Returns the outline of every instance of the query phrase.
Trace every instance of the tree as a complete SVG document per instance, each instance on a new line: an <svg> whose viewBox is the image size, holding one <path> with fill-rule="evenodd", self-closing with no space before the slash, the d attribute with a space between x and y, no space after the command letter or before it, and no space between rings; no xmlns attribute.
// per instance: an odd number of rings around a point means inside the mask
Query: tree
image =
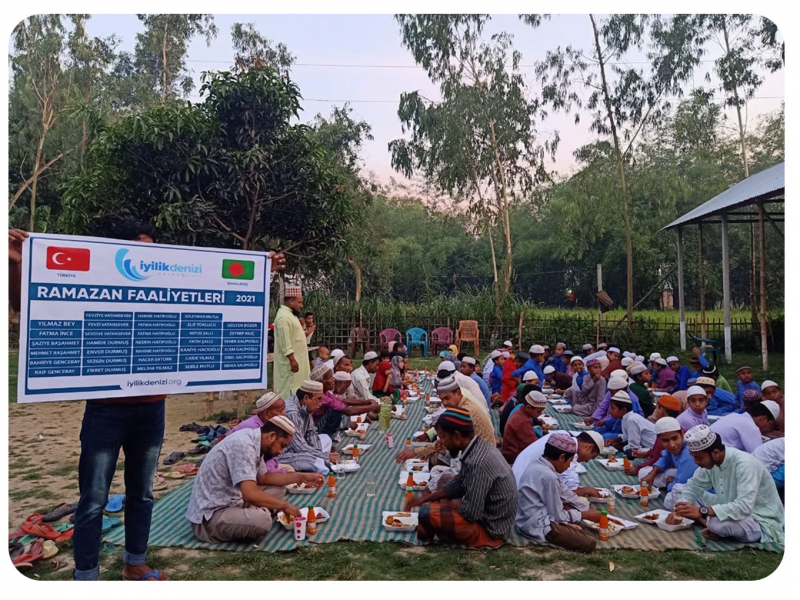
<svg viewBox="0 0 800 600"><path fill-rule="evenodd" d="M161 228L165 240L179 243L264 250L281 250L288 255L289 268L309 275L332 268L341 248L346 242L344 235L354 215L343 188L347 182L337 173L335 163L308 126L289 124L298 116L300 95L296 85L270 68L252 69L236 74L221 72L203 74L201 93L205 98L199 105L179 104L155 107L139 115L126 117L103 132L93 143L86 172L68 181L64 195L65 214L61 225L70 233L94 233L106 226L107 220L127 213L153 222Z"/></svg>
<svg viewBox="0 0 800 600"><path fill-rule="evenodd" d="M569 111L573 105L582 107L581 97L573 88L574 79L578 79L589 94L586 104L592 116L590 129L603 138L610 139L613 162L617 170L616 190L607 197L613 205L619 206L622 217L625 241L627 282L626 301L628 324L633 323L633 282L634 278L633 241L631 222L629 169L632 151L641 134L650 123L660 118L667 104L663 98L669 93L682 94L680 83L690 76L702 53L693 29L674 28L668 36L662 36L665 42L648 56L653 61L652 72L648 77L642 69L626 66L623 59L630 50L643 48L650 17L646 15L612 15L603 21L589 15L592 35L591 50L586 53L570 46L547 52L545 60L537 64L536 71L543 87L543 102L554 109ZM536 15L521 15L522 19L536 27L541 21ZM654 36L661 31L661 21L655 20L653 28ZM579 121L580 115L576 111L575 120Z"/></svg>
<svg viewBox="0 0 800 600"><path fill-rule="evenodd" d="M257 31L253 23L237 23L232 24L231 31L231 38L234 49L234 70L243 70L254 67L262 67L267 66L272 67L288 76L289 70L295 59L285 44L279 42L276 46L274 42Z"/></svg>
<svg viewBox="0 0 800 600"><path fill-rule="evenodd" d="M145 25L145 32L137 34L135 57L137 71L145 77L154 93L159 94L161 106L169 99L180 95L185 96L193 89L194 83L186 65L185 59L189 43L193 37L199 35L205 38L207 45L216 37L218 31L212 14L137 14L138 19Z"/></svg>
<svg viewBox="0 0 800 600"><path fill-rule="evenodd" d="M390 143L393 167L409 177L417 170L441 191L467 203L486 222L499 221L503 234L504 260L502 274L498 277L491 227L486 232L492 251L495 286L496 310L500 316L509 298L513 271L513 243L510 218L512 207L519 197L549 177L544 167L545 154L554 154L558 137L541 144L537 139L536 124L543 116L538 101L529 99L519 64L522 55L511 47L511 36L505 33L493 35L487 43L481 37L488 15L398 15L403 41L434 83L439 84L442 101L432 102L416 92L402 94L398 113L405 131L411 132L411 140L400 139Z"/></svg>

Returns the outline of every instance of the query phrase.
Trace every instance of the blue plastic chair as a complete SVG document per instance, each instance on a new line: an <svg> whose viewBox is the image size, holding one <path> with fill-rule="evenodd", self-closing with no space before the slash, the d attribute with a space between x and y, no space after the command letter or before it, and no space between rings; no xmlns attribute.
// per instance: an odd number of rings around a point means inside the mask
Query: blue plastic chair
<svg viewBox="0 0 800 600"><path fill-rule="evenodd" d="M428 357L428 335L426 331L420 328L415 327L406 331L406 344L408 348L409 355L413 346L420 346L422 349L424 357Z"/></svg>

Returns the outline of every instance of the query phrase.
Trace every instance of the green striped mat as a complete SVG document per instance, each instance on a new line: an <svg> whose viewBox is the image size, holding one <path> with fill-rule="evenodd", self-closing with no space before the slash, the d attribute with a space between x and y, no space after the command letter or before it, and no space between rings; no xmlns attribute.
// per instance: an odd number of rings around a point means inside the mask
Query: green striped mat
<svg viewBox="0 0 800 600"><path fill-rule="evenodd" d="M420 545L414 533L388 532L381 524L381 512L387 510L401 510L405 491L398 483L401 467L393 460L408 436L421 429L424 402L418 401L409 407L407 421L392 420L390 431L394 435L395 447L389 450L384 441L385 432L373 425L368 432L366 441L374 446L362 456L360 471L337 477L337 499L327 499L325 488L311 495L286 496L294 504L320 506L332 515L330 521L320 524L313 540L295 541L291 531L276 523L269 535L257 543L206 544L195 538L185 514L194 481L189 481L157 501L154 508L149 543L155 546L167 547L172 546L238 551L285 551L315 543L329 543L341 540L364 541L392 541ZM670 533L651 525L641 524L637 529L622 532L599 545L605 548L621 548L656 551L677 549L722 551L739 548L744 545L706 541L697 529ZM581 476L581 484L608 488L615 483L636 482L635 478L616 472L612 474L597 463L587 463L587 473ZM618 499L616 514L629 520L644 511L638 501ZM366 498L365 483L368 473L374 474L378 483L375 497ZM116 544L124 544L124 527L117 527L106 535L106 541ZM566 430L577 418L570 414L559 414L548 407L547 412L553 415ZM513 545L524 546L531 542L513 532L509 541ZM775 544L754 544L753 547L782 552L782 547ZM499 414L493 409L492 422L498 428ZM660 498L650 503L653 508L663 507ZM341 447L354 438L344 438ZM429 389L431 384L425 383L423 390Z"/></svg>

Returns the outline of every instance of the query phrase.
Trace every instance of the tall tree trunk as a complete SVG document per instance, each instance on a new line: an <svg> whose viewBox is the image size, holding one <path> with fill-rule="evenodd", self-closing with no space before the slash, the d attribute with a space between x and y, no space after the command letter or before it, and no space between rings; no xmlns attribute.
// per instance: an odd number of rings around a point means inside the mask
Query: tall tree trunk
<svg viewBox="0 0 800 600"><path fill-rule="evenodd" d="M497 301L498 283L498 273L496 255L493 240L491 220L486 220L486 230L490 245L492 260L495 295ZM480 205L484 205L484 199L481 191L476 169L475 169L474 165L470 165L470 174L478 196Z"/></svg>
<svg viewBox="0 0 800 600"><path fill-rule="evenodd" d="M30 218L30 227L29 231L33 232L35 228L35 222L36 200L38 181L40 173L40 166L42 157L43 147L47 134L47 126L43 123L44 128L42 134L38 143L35 158L34 167L31 185Z"/></svg>
<svg viewBox="0 0 800 600"><path fill-rule="evenodd" d="M499 153L495 131L494 122L490 120L489 124L490 128L490 138L493 150L495 165L498 174L500 185L500 191L501 211L500 215L502 219L503 224L505 248L505 261L503 269L503 274L501 282L501 306L496 308L502 310L509 296L512 270L513 249L512 238L510 228L510 202L508 198L506 178Z"/></svg>
<svg viewBox="0 0 800 600"><path fill-rule="evenodd" d="M165 20L164 27L164 34L162 42L162 95L161 102L162 106L165 105L167 92L167 82L168 78L167 71L167 52L166 54L167 39L168 23L169 15L162 15Z"/></svg>
<svg viewBox="0 0 800 600"><path fill-rule="evenodd" d="M633 326L633 262L632 239L629 214L627 185L624 161L610 99L604 64L597 26L594 17L589 14L593 30L596 54L600 68L603 96L610 128L612 134L619 173L622 198L622 208L625 233L627 262L627 296L626 300L627 310L627 318L629 326Z"/></svg>
<svg viewBox="0 0 800 600"><path fill-rule="evenodd" d="M355 279L355 302L360 302L361 298L362 286L362 271L360 266L353 258L348 258L348 262L352 267L354 271Z"/></svg>

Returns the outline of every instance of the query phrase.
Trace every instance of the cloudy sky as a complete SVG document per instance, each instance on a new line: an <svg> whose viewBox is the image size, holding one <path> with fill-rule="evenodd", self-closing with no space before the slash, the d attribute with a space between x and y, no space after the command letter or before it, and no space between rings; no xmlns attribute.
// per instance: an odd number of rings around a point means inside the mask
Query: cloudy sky
<svg viewBox="0 0 800 600"><path fill-rule="evenodd" d="M397 174L391 169L388 142L403 135L396 113L400 94L406 91L421 90L429 98L438 98L437 88L429 82L424 71L415 65L410 52L401 45L399 26L391 15L215 15L219 35L208 48L203 40L197 39L189 46L189 64L197 81L202 71L229 68L233 57L230 35L231 25L236 22L252 22L265 35L277 42L284 42L297 59L291 73L304 98L302 120L311 120L317 113L328 114L333 106L349 101L357 116L371 124L374 140L364 147L362 154L365 169L384 181ZM522 54L531 95L538 91L533 76L533 64L544 57L547 50L569 45L589 49L591 42L591 26L587 15L557 15L535 30L526 26L514 15L494 16L487 26L485 34L505 31L513 35L514 45ZM539 126L541 135L547 136L558 130L561 141L554 169L565 175L574 165L573 152L594 137L588 130L588 117L576 126L571 116L553 114ZM123 49L133 50L136 33L143 29L135 15L94 15L88 26L90 34L103 36L115 34L121 38ZM749 127L755 127L758 117L779 107L784 95L784 76L782 71L775 74L764 73L764 83L747 106ZM702 76L714 66L710 63L718 53L709 47L710 53L701 70L686 87L707 85ZM646 61L643 53L627 57L630 64ZM200 100L196 88L190 99Z"/></svg>

